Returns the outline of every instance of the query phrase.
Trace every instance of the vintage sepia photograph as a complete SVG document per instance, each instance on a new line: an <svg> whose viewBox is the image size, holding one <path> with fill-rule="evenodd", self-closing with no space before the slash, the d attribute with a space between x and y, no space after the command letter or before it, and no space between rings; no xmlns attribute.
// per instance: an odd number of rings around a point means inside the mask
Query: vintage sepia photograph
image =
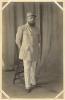
<svg viewBox="0 0 65 100"><path fill-rule="evenodd" d="M54 98L63 99L63 93L61 93L63 90L63 2L56 2L58 3L52 2L10 2L7 6L7 2L2 2L2 91L3 89L4 93L2 93L2 99L13 98L37 98L41 99L40 98L46 99L44 98ZM60 96L59 94L60 92Z"/></svg>

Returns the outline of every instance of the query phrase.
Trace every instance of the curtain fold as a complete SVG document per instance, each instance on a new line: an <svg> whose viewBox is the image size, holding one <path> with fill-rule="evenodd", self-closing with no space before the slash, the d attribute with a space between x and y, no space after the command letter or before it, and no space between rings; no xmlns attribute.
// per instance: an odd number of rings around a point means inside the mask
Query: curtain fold
<svg viewBox="0 0 65 100"><path fill-rule="evenodd" d="M24 3L25 2L19 3L15 3L17 2L13 3L13 2L9 4L7 8L6 7L4 11L3 12L3 17L2 15L3 19L3 58L5 65L5 69L12 67L9 65L14 65L17 60L18 55L17 54L17 50L15 42L16 35L17 29L19 25L22 25L26 23L26 19L25 17L27 12L32 12L36 13L37 16L36 21L38 23L36 23L40 30L41 38L41 64L38 68L37 72L37 76L41 81L48 80L58 79L58 76L60 76L62 72L63 62L62 64L63 60L62 58L63 52L63 45L62 47L63 43L62 44L63 40L63 14L62 12L57 5L56 5L52 2L46 2L48 3L44 2L40 3L41 2L34 3L36 2L28 3L30 2ZM40 78L41 77L43 78Z"/></svg>

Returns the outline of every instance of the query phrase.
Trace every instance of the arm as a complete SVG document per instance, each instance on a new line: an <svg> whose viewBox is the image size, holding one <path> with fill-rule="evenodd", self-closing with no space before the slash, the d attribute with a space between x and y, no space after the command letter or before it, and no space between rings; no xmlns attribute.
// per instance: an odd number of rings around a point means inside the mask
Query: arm
<svg viewBox="0 0 65 100"><path fill-rule="evenodd" d="M18 49L20 49L22 42L23 32L22 31L22 27L18 27L18 29L16 35L16 43L18 47Z"/></svg>

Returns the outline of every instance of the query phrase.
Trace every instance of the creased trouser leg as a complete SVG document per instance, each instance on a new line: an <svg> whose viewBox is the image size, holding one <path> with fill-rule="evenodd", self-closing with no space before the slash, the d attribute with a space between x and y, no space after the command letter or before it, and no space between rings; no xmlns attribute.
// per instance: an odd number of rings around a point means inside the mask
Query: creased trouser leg
<svg viewBox="0 0 65 100"><path fill-rule="evenodd" d="M25 88L28 89L31 87L30 79L30 75L31 63L30 61L25 60L24 63L24 74L25 84Z"/></svg>
<svg viewBox="0 0 65 100"><path fill-rule="evenodd" d="M30 72L30 81L32 85L36 85L36 80L35 76L36 66L36 61L35 61L33 62L32 63L32 64Z"/></svg>
<svg viewBox="0 0 65 100"><path fill-rule="evenodd" d="M36 62L34 61L35 62L25 60L24 62L23 60L24 64L24 74L25 84L25 88L28 89L31 87L31 83L32 85L36 85L35 73L36 67Z"/></svg>

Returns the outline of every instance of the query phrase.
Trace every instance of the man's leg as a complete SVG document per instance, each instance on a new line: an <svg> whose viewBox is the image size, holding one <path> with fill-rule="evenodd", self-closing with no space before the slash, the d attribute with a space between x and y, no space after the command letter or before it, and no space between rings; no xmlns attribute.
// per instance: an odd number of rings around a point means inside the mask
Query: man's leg
<svg viewBox="0 0 65 100"><path fill-rule="evenodd" d="M32 64L30 74L30 81L32 85L36 85L36 76L35 78L36 70L36 61L32 62Z"/></svg>
<svg viewBox="0 0 65 100"><path fill-rule="evenodd" d="M26 60L22 62L24 62L24 75L25 83L25 87L26 89L30 89L31 86L30 81L30 74L31 62Z"/></svg>

